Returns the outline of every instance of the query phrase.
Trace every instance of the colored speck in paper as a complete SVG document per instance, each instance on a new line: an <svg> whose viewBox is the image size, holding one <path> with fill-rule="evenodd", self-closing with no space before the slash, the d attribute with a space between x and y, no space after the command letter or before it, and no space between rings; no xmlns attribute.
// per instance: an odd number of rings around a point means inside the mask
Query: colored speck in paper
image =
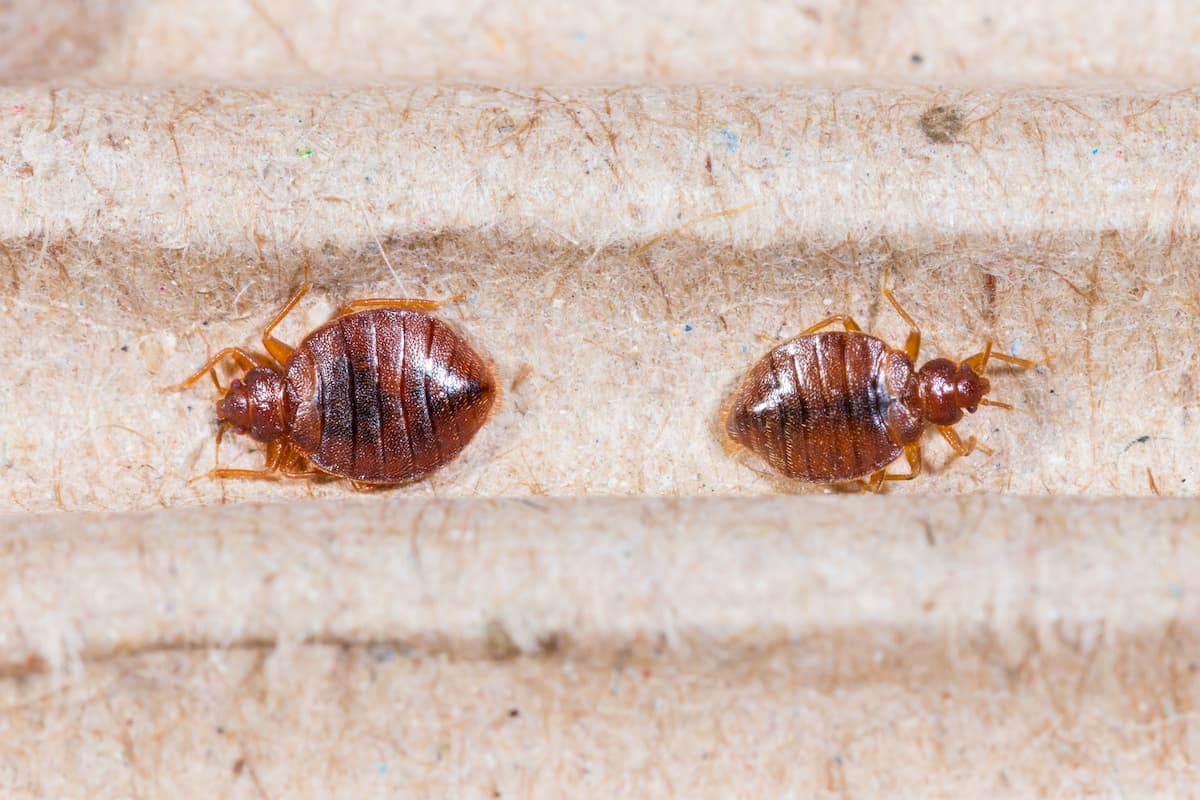
<svg viewBox="0 0 1200 800"><path fill-rule="evenodd" d="M313 154L313 150L309 147L299 147L296 152L297 156L303 158L310 158Z"/></svg>
<svg viewBox="0 0 1200 800"><path fill-rule="evenodd" d="M734 153L738 152L740 146L738 134L725 125L721 125L716 131L723 141L727 150Z"/></svg>
<svg viewBox="0 0 1200 800"><path fill-rule="evenodd" d="M679 335L679 331L676 327L676 329L672 329L671 334L673 336L677 336Z"/></svg>
<svg viewBox="0 0 1200 800"><path fill-rule="evenodd" d="M1097 148L1093 148L1091 152L1092 152L1092 155L1097 155L1099 151L1099 149Z"/></svg>
<svg viewBox="0 0 1200 800"><path fill-rule="evenodd" d="M573 36L574 40L578 42L582 42L586 40L587 34L583 31L575 31Z"/></svg>
<svg viewBox="0 0 1200 800"><path fill-rule="evenodd" d="M26 111L26 106L22 104L15 104L11 107L13 111L19 113Z"/></svg>
<svg viewBox="0 0 1200 800"><path fill-rule="evenodd" d="M690 332L694 329L693 328L690 324L684 326L684 332Z"/></svg>
<svg viewBox="0 0 1200 800"><path fill-rule="evenodd" d="M1118 150L1115 154L1117 158L1123 158L1124 154L1124 150Z"/></svg>

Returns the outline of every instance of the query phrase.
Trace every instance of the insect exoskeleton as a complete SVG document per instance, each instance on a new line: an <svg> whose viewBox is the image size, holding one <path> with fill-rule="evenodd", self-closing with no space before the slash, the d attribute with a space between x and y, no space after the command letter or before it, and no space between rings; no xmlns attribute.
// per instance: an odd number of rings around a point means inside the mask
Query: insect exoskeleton
<svg viewBox="0 0 1200 800"><path fill-rule="evenodd" d="M497 382L491 366L457 333L429 312L440 306L433 300L374 298L352 301L292 349L271 333L312 287L307 281L262 332L266 358L234 346L221 350L185 381L167 390L186 388L209 373L222 395L215 405L221 436L228 427L267 445L266 464L259 470L216 468L206 474L212 478L313 477L328 475L348 478L356 488L412 482L428 475L455 459L484 424L497 397ZM214 368L226 357L235 360L246 372L222 388Z"/></svg>
<svg viewBox="0 0 1200 800"><path fill-rule="evenodd" d="M984 371L992 360L1029 368L1036 362L993 351L989 340L982 351L957 362L937 357L916 368L920 344L920 330L884 282L883 294L912 329L902 350L862 331L850 316L839 314L825 319L767 353L748 373L728 404L723 428L731 441L755 453L788 479L815 483L861 481L876 490L884 480L910 480L921 473L921 438L929 425L935 428L959 457L982 447L972 437L962 442L952 426L984 404L1011 409L1010 405L985 398L991 388ZM886 468L903 454L910 468L907 473L887 473ZM844 331L823 330L840 323Z"/></svg>

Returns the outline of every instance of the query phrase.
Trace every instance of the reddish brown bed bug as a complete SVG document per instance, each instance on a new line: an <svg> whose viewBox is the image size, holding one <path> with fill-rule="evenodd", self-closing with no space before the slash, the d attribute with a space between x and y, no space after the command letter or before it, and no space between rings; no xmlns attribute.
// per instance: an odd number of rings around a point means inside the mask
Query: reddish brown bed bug
<svg viewBox="0 0 1200 800"><path fill-rule="evenodd" d="M315 477L329 475L348 478L355 488L405 483L423 478L456 458L485 422L497 395L494 372L478 353L444 323L427 313L441 305L431 300L371 298L352 301L337 312L330 321L309 333L294 350L271 334L312 287L307 281L262 331L262 344L270 358L262 358L238 347L225 347L186 380L163 391L187 388L209 373L221 394L216 406L220 438L229 427L267 445L266 466L257 470L215 468L206 475L213 478ZM233 358L246 373L222 388L214 368L225 358Z"/></svg>
<svg viewBox="0 0 1200 800"><path fill-rule="evenodd" d="M902 352L879 339L865 333L847 314L832 315L770 351L750 370L728 405L724 431L733 442L754 452L787 478L814 483L860 482L875 490L886 480L910 480L921 474L921 439L927 426L933 426L959 457L977 448L991 453L971 437L964 444L953 428L965 411L974 413L981 404L1011 409L1008 404L986 399L991 387L984 373L989 362L995 360L1027 368L1036 366L1036 362L993 351L990 339L982 351L958 362L942 358L933 359L916 369L921 333L887 286L885 277L882 293L911 328ZM887 473L885 469L903 453L909 466L908 474ZM840 322L845 331L819 332Z"/></svg>

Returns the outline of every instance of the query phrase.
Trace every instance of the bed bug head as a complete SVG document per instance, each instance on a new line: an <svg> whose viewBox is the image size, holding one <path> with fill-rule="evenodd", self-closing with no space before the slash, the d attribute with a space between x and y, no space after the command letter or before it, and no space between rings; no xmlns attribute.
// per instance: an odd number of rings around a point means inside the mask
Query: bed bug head
<svg viewBox="0 0 1200 800"><path fill-rule="evenodd" d="M1013 405L985 398L990 391L990 384L984 374L991 359L1022 368L1033 368L1044 362L1037 362L992 350L992 343L989 339L982 351L971 356L957 364L946 359L933 359L921 367L918 374L919 391L923 406L925 419L932 424L943 426L955 424L961 419L963 410L974 413L981 404L1014 411Z"/></svg>
<svg viewBox="0 0 1200 800"><path fill-rule="evenodd" d="M990 390L990 384L987 378L978 373L968 361L958 365L947 359L928 360L920 369L918 374L919 390L925 418L930 423L941 426L952 425L961 420L964 410L973 414L981 404L986 404L983 398Z"/></svg>
<svg viewBox="0 0 1200 800"><path fill-rule="evenodd" d="M238 433L247 433L256 440L264 443L272 441L284 433L285 429L283 414L283 383L279 374L270 368L256 367L249 370L242 379L233 380L224 396L216 403L216 410L219 421L228 421Z"/></svg>

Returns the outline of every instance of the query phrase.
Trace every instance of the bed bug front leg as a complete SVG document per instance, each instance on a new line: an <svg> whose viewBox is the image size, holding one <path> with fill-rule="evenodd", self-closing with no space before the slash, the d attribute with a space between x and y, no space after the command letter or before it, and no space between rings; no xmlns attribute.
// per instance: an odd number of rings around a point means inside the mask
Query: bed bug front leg
<svg viewBox="0 0 1200 800"><path fill-rule="evenodd" d="M300 468L294 462L286 465L269 463L261 469L222 468L215 468L204 474L190 480L189 483L202 479L264 479L273 480L281 478L288 478L309 479L322 477L328 474L313 468Z"/></svg>
<svg viewBox="0 0 1200 800"><path fill-rule="evenodd" d="M179 383L162 388L161 392L166 393L185 389L190 387L206 374L211 374L212 378L218 389L224 392L227 387L222 387L217 377L215 368L219 362L226 358L233 358L243 369L248 371L257 366L272 366L240 347L225 347L209 359L202 367Z"/></svg>
<svg viewBox="0 0 1200 800"><path fill-rule="evenodd" d="M997 360L1023 368L1032 368L1038 366L1039 362L1021 358L1004 353L1000 353L992 351L992 343L989 339L985 344L984 350L965 359L961 362L970 367L980 375L985 374L987 365L990 360Z"/></svg>
<svg viewBox="0 0 1200 800"><path fill-rule="evenodd" d="M262 341L264 348L280 365L285 364L292 354L293 348L273 336L272 332L294 308L298 303L312 288L312 282L306 276L306 280L294 295L267 325L262 332Z"/></svg>
<svg viewBox="0 0 1200 800"><path fill-rule="evenodd" d="M977 449L990 456L995 454L989 447L981 443L973 436L969 437L965 443L951 426L936 426L939 433L955 453L955 458L967 456Z"/></svg>
<svg viewBox="0 0 1200 800"><path fill-rule="evenodd" d="M906 446L904 450L904 454L909 467L909 472L901 474L892 473L890 474L885 474L883 479L887 481L906 481L915 479L921 474L922 468L921 445L919 443Z"/></svg>

